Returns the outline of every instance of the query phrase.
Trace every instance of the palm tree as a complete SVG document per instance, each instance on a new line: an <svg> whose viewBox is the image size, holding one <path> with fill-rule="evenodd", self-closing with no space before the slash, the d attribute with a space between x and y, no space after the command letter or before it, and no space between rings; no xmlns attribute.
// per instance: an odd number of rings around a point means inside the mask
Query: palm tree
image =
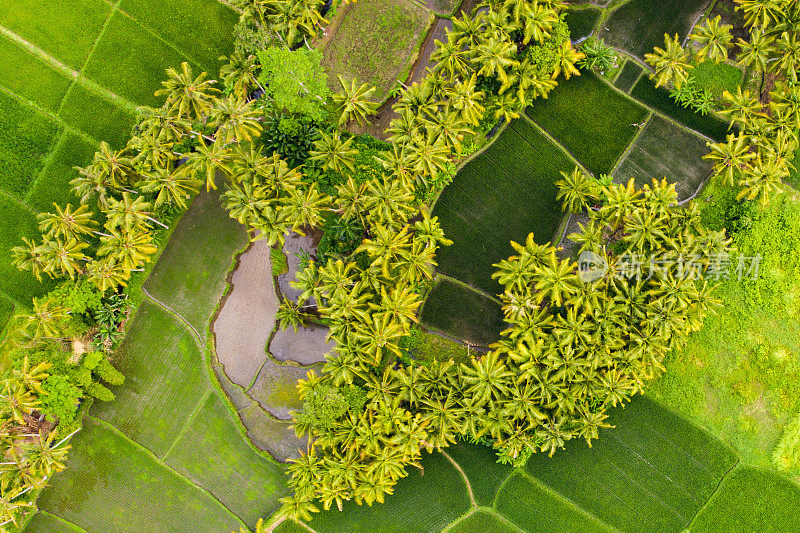
<svg viewBox="0 0 800 533"><path fill-rule="evenodd" d="M514 57L517 50L514 44L494 36L489 36L486 40L477 46L474 50L476 55L473 61L480 67L476 74L489 77L495 77L505 84L509 81L508 77L507 70L513 68L517 63Z"/></svg>
<svg viewBox="0 0 800 533"><path fill-rule="evenodd" d="M226 87L230 89L232 94L237 98L242 99L246 99L255 88L260 86L258 81L259 63L255 55L245 55L241 52L237 50L228 57L223 55L219 57L219 61L226 61L220 68L220 75L225 82Z"/></svg>
<svg viewBox="0 0 800 533"><path fill-rule="evenodd" d="M127 232L118 228L111 229L109 235L105 235L100 238L101 243L97 252L99 257L107 256L116 258L122 268L129 270L136 270L142 264L149 261L158 249L152 242L152 234L140 227Z"/></svg>
<svg viewBox="0 0 800 533"><path fill-rule="evenodd" d="M359 154L359 150L353 147L353 137L343 141L338 132L327 133L322 131L319 139L315 144L315 149L309 152L309 159L313 161L321 161L323 170L332 170L343 174L346 168L353 172L355 169L354 159Z"/></svg>
<svg viewBox="0 0 800 533"><path fill-rule="evenodd" d="M410 189L398 180L376 178L367 183L367 194L363 201L364 211L364 226L382 225L386 227L398 228L404 224L414 210L412 203L414 196Z"/></svg>
<svg viewBox="0 0 800 533"><path fill-rule="evenodd" d="M42 387L42 383L49 375L46 371L51 368L52 364L46 361L41 362L33 366L31 366L27 353L23 359L22 366L14 368L11 373L12 378L29 390L33 391L41 396L46 394Z"/></svg>
<svg viewBox="0 0 800 533"><path fill-rule="evenodd" d="M139 153L133 158L134 166L143 170L139 173L145 173L156 168L166 168L175 160L175 154L173 151L174 141L168 140L167 136L156 128L152 127L146 129L131 139L129 146Z"/></svg>
<svg viewBox="0 0 800 533"><path fill-rule="evenodd" d="M693 32L689 37L695 41L700 47L695 55L699 61L703 61L708 58L712 60L716 63L727 60L728 54L728 50L731 46L732 36L730 31L733 26L721 24L721 16L718 16L712 19L708 19Z"/></svg>
<svg viewBox="0 0 800 533"><path fill-rule="evenodd" d="M172 171L172 172L167 169L158 169L154 172L146 175L141 187L142 192L151 193L156 193L156 197L153 205L157 208L165 204L175 206L180 209L187 209L187 201L194 193L198 192L201 182L193 177L184 172Z"/></svg>
<svg viewBox="0 0 800 533"><path fill-rule="evenodd" d="M63 238L58 237L50 239L46 237L41 246L41 260L44 266L44 271L52 276L61 275L68 275L71 279L83 271L79 264L87 258L83 252L89 246L85 242L77 240L73 237Z"/></svg>
<svg viewBox="0 0 800 533"><path fill-rule="evenodd" d="M569 173L561 171L562 179L555 182L558 192L556 198L562 201L562 210L572 213L579 213L598 200L599 193L596 181L584 173L577 165L574 170Z"/></svg>
<svg viewBox="0 0 800 533"><path fill-rule="evenodd" d="M214 86L217 80L208 80L205 71L193 79L192 67L186 62L182 62L180 72L171 67L165 70L169 78L161 83L165 87L155 92L155 96L166 96L165 107L171 111L177 118L188 118L194 120L200 120L211 110L214 98L219 92Z"/></svg>
<svg viewBox="0 0 800 533"><path fill-rule="evenodd" d="M722 112L730 116L731 122L731 127L737 123L744 127L749 127L763 107L756 96L751 94L749 90L743 90L739 86L735 95L726 90L723 93L723 98L730 103L730 107Z"/></svg>
<svg viewBox="0 0 800 533"><path fill-rule="evenodd" d="M750 146L745 135L739 134L737 135L728 135L726 143L707 143L711 150L708 154L704 155L703 158L714 161L715 177L724 183L733 186L747 165L749 161L756 157L755 153L750 152Z"/></svg>
<svg viewBox="0 0 800 533"><path fill-rule="evenodd" d="M262 212L270 205L265 188L261 186L254 186L250 181L244 181L241 185L235 184L231 184L227 190L222 194L222 199L226 208L229 212L230 216L241 224L247 225L251 225L260 218Z"/></svg>
<svg viewBox="0 0 800 533"><path fill-rule="evenodd" d="M656 79L656 87L667 84L672 81L678 89L688 79L688 71L693 67L688 61L688 52L681 47L678 34L675 34L674 39L670 39L669 34L664 35L665 49L655 47L654 53L645 54L645 58L646 62L653 66L655 70L650 79Z"/></svg>
<svg viewBox="0 0 800 533"><path fill-rule="evenodd" d="M70 311L64 307L56 304L47 299L39 298L32 298L33 310L27 317L24 327L24 332L30 332L31 328L34 330L31 335L33 339L49 338L59 338Z"/></svg>
<svg viewBox="0 0 800 533"><path fill-rule="evenodd" d="M106 225L110 228L120 228L129 232L141 227L149 229L149 222L153 222L166 229L166 226L151 216L150 208L151 204L145 200L141 195L134 200L128 192L123 192L121 200L110 199L108 207L106 211L107 221Z"/></svg>
<svg viewBox="0 0 800 533"><path fill-rule="evenodd" d="M740 65L749 68L753 67L763 74L767 69L767 64L770 57L774 50L771 39L761 30L757 29L750 32L749 41L746 41L740 38L737 43L740 48L738 56L738 61Z"/></svg>
<svg viewBox="0 0 800 533"><path fill-rule="evenodd" d="M446 93L453 108L459 111L463 120L468 123L477 126L485 113L485 108L480 103L483 99L485 95L484 91L477 90L477 76L473 73L470 78L460 79L446 89Z"/></svg>
<svg viewBox="0 0 800 533"><path fill-rule="evenodd" d="M785 13L782 2L771 0L735 0L739 4L738 9L742 11L744 15L746 25L758 27L764 29L768 28L771 22L778 24Z"/></svg>
<svg viewBox="0 0 800 533"><path fill-rule="evenodd" d="M250 141L261 132L262 126L259 120L263 114L255 108L246 100L232 95L226 98L215 99L208 117L208 125L216 128L214 147L219 144L223 147L229 144Z"/></svg>
<svg viewBox="0 0 800 533"><path fill-rule="evenodd" d="M30 271L37 279L41 281L41 274L45 272L46 264L44 258L44 247L39 245L25 237L22 237L23 245L13 247L11 251L13 259L12 260L14 266L20 270L25 271Z"/></svg>
<svg viewBox="0 0 800 533"><path fill-rule="evenodd" d="M342 91L332 94L332 100L336 104L339 115L338 125L342 127L354 119L360 126L364 125L368 117L376 112L379 104L369 100L377 89L364 84L357 87L355 79L351 80L349 87L341 75L337 75Z"/></svg>
<svg viewBox="0 0 800 533"><path fill-rule="evenodd" d="M319 226L323 219L322 212L327 209L331 201L330 197L322 193L317 190L317 184L314 183L304 191L300 189L296 189L289 194L289 197L284 200L286 215L286 223L291 226L292 230L303 235L302 228Z"/></svg>
<svg viewBox="0 0 800 533"><path fill-rule="evenodd" d="M782 70L780 71L787 73L793 84L798 83L798 77L797 72L800 67L800 42L798 42L796 31L783 31L777 43L777 51L778 59L774 66Z"/></svg>
<svg viewBox="0 0 800 533"><path fill-rule="evenodd" d="M507 383L511 382L512 373L507 367L506 363L500 359L498 352L494 351L483 356L479 359L472 361L469 365L461 364L461 378L466 386L465 395L473 400L479 407L493 400L502 400L509 392Z"/></svg>
<svg viewBox="0 0 800 533"><path fill-rule="evenodd" d="M550 35L558 20L558 13L546 5L535 2L521 2L517 0L507 0L506 4L514 4L514 20L516 24L521 24L523 32L523 44L528 44L532 39L540 43L544 42Z"/></svg>
<svg viewBox="0 0 800 533"><path fill-rule="evenodd" d="M126 287L131 271L118 262L116 258L112 256L106 256L106 257L93 260L87 266L87 279L96 286L99 291L103 293L110 289L115 289L120 286Z"/></svg>
<svg viewBox="0 0 800 533"><path fill-rule="evenodd" d="M74 211L71 204L67 204L63 209L54 203L55 213L41 213L37 216L39 229L47 235L52 237L69 239L92 233L93 229L97 224L93 219L93 214L86 205L81 205Z"/></svg>
<svg viewBox="0 0 800 533"><path fill-rule="evenodd" d="M443 43L435 39L435 48L430 57L432 63L435 64L434 73L444 73L450 79L458 78L467 80L470 74L475 75L470 63L470 53L459 44L452 39L447 38Z"/></svg>
<svg viewBox="0 0 800 533"><path fill-rule="evenodd" d="M54 435L52 433L47 437L40 436L35 437L30 441L22 444L21 462L24 468L36 476L49 477L53 474L64 470L66 457L70 445L60 446L52 446Z"/></svg>
<svg viewBox="0 0 800 533"><path fill-rule="evenodd" d="M273 159L264 155L260 146L250 142L249 147L245 148L237 144L233 151L233 161L231 167L231 176L234 182L240 183L244 182L253 185L258 185L262 179L269 173L269 164Z"/></svg>
<svg viewBox="0 0 800 533"><path fill-rule="evenodd" d="M166 142L176 142L191 131L191 121L185 118L177 117L166 107L154 108L143 106L136 109L139 116L138 129L142 132L152 131L158 138L162 138Z"/></svg>
<svg viewBox="0 0 800 533"><path fill-rule="evenodd" d="M564 300L577 292L577 277L575 273L575 264L568 259L560 261L556 259L555 253L555 249L552 249L548 262L537 266L536 271L538 280L535 285L536 294L540 301L548 299L556 306L561 306Z"/></svg>
<svg viewBox="0 0 800 533"><path fill-rule="evenodd" d="M575 49L567 38L557 50L556 55L556 66L551 78L555 79L562 73L567 80L573 75L581 75L575 64L584 58L585 54Z"/></svg>
<svg viewBox="0 0 800 533"><path fill-rule="evenodd" d="M199 144L194 151L189 154L185 163L175 171L178 173L195 178L201 175L205 180L206 190L217 189L216 180L216 176L219 171L231 177L233 170L231 165L232 157L232 153L228 150L217 143L215 143L209 147L201 137L198 137Z"/></svg>
<svg viewBox="0 0 800 533"><path fill-rule="evenodd" d="M387 291L385 287L381 287L381 299L379 304L370 304L371 307L380 314L388 314L394 319L398 320L407 327L413 322L418 322L416 313L422 301L413 289L413 288L407 285L398 284L393 288Z"/></svg>
<svg viewBox="0 0 800 533"><path fill-rule="evenodd" d="M431 132L428 132L424 135L416 135L406 150L409 165L416 174L417 181L427 186L429 178L435 180L439 172L447 168L449 162L450 151L441 136L438 136Z"/></svg>
<svg viewBox="0 0 800 533"><path fill-rule="evenodd" d="M751 163L738 182L743 186L736 199L759 200L762 206L768 203L771 194L778 193L783 189L782 184L782 179L788 176L788 172L785 160L768 159L764 161L760 153L757 158Z"/></svg>
<svg viewBox="0 0 800 533"><path fill-rule="evenodd" d="M299 305L286 298L285 297L279 306L275 316L281 328L284 330L291 326L295 334L298 332L298 328L303 326L305 321L311 316L306 313L302 312Z"/></svg>

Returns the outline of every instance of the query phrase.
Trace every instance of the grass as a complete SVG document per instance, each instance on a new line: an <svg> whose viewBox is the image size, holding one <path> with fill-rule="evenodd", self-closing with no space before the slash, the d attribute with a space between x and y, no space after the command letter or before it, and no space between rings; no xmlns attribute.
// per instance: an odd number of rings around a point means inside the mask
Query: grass
<svg viewBox="0 0 800 533"><path fill-rule="evenodd" d="M230 217L221 204L218 190L198 195L191 210L181 220L155 268L145 284L145 289L187 320L197 330L203 332L225 288L225 274L231 265L233 255L248 242L246 229Z"/></svg>
<svg viewBox="0 0 800 533"><path fill-rule="evenodd" d="M520 530L502 520L494 513L481 509L463 519L448 530L449 533L484 533L488 532L497 533L514 533Z"/></svg>
<svg viewBox="0 0 800 533"><path fill-rule="evenodd" d="M720 102L724 101L722 96L724 91L728 91L735 94L737 89L741 84L743 79L744 73L741 69L726 63L718 63L709 60L699 63L694 63L694 69L690 70L690 77L698 86L708 89L713 95L716 101Z"/></svg>
<svg viewBox="0 0 800 533"><path fill-rule="evenodd" d="M0 86L22 98L32 101L51 112L56 113L72 81L60 72L45 63L3 35L0 35L0 72L14 73L3 77Z"/></svg>
<svg viewBox="0 0 800 533"><path fill-rule="evenodd" d="M70 533L84 533L84 531L76 526L67 522L62 519L50 514L38 513L32 517L30 521L25 528L25 531L29 533L49 533L53 532Z"/></svg>
<svg viewBox="0 0 800 533"><path fill-rule="evenodd" d="M23 198L31 183L42 170L46 158L53 148L60 130L60 126L52 120L39 114L33 109L7 94L0 92L0 115L3 119L0 123L0 189L19 198Z"/></svg>
<svg viewBox="0 0 800 533"><path fill-rule="evenodd" d="M397 483L393 495L387 497L385 504L375 504L371 507L355 505L353 501L345 502L342 513L335 508L315 514L308 525L319 533L348 533L361 532L408 533L438 531L466 512L470 504L466 486L461 475L447 459L440 454L424 454L421 464L425 473L413 466L408 467L408 476Z"/></svg>
<svg viewBox="0 0 800 533"><path fill-rule="evenodd" d="M105 32L98 42L95 50L85 67L84 74L94 81L136 104L158 107L162 105L164 97L155 97L153 92L161 87L160 82L166 77L165 70L169 67L179 67L182 61L188 61L187 57L159 40L142 26L123 14L116 12L111 18ZM199 69L195 65L195 75L199 74Z"/></svg>
<svg viewBox="0 0 800 533"><path fill-rule="evenodd" d="M14 303L8 298L4 296L0 295L0 330L1 332L14 310ZM0 368L4 368L4 365L0 365Z"/></svg>
<svg viewBox="0 0 800 533"><path fill-rule="evenodd" d="M289 271L288 258L282 249L271 247L270 257L272 270L272 274L276 277L285 274Z"/></svg>
<svg viewBox="0 0 800 533"><path fill-rule="evenodd" d="M584 441L573 440L551 458L536 453L526 465L526 471L536 479L611 526L630 532L680 531L713 493L722 477L737 460L732 451L701 430L660 407L652 401L639 397L623 408L612 410L609 422L618 427L601 431L599 438L590 449Z"/></svg>
<svg viewBox="0 0 800 533"><path fill-rule="evenodd" d="M614 82L615 86L624 92L629 93L635 83L638 79L642 72L642 67L634 61L627 61L618 76Z"/></svg>
<svg viewBox="0 0 800 533"><path fill-rule="evenodd" d="M75 70L80 70L87 58L111 10L110 3L99 0L59 0L55 3L51 0L17 0L6 4L0 12L0 24L18 34Z"/></svg>
<svg viewBox="0 0 800 533"><path fill-rule="evenodd" d="M502 287L490 277L494 270L493 265L515 253L509 241L524 242L529 232L534 232L536 241L543 244L551 240L562 217L559 203L555 197L557 192L554 182L562 177L558 171L570 171L575 164L538 130L523 119L516 119L502 132L485 151L464 165L452 182L442 192L433 210L445 232L455 242L450 246L441 248L437 253L438 271L479 288L490 294L501 293Z"/></svg>
<svg viewBox="0 0 800 533"><path fill-rule="evenodd" d="M182 51L199 63L210 74L210 78L215 79L221 62L217 59L221 55L230 55L233 50L232 28L239 21L239 14L223 2L216 0L159 0L158 9L154 9L152 0L121 0L120 9Z"/></svg>
<svg viewBox="0 0 800 533"><path fill-rule="evenodd" d="M638 188L651 183L652 178L660 180L665 177L669 183L676 183L676 189L681 199L686 198L694 194L713 168L712 162L701 158L709 152L706 140L658 116L654 115L641 133L632 149L614 173L618 182L626 182L630 178L634 178Z"/></svg>
<svg viewBox="0 0 800 533"><path fill-rule="evenodd" d="M340 90L337 75L341 75L347 83L354 77L359 84L367 83L378 88L372 100L384 100L397 80L404 81L419 51L420 44L434 18L428 10L411 2L400 0L361 0L346 12L336 32L328 41L323 51L323 64L329 77L329 84L333 90Z"/></svg>
<svg viewBox="0 0 800 533"><path fill-rule="evenodd" d="M638 130L633 125L643 121L648 111L629 98L618 93L593 74L585 72L568 80L562 80L546 100L538 100L526 110L526 115L539 124L568 150L590 171L596 175L609 173Z"/></svg>
<svg viewBox="0 0 800 533"><path fill-rule="evenodd" d="M631 91L631 95L641 102L668 116L690 128L716 141L723 141L728 131L728 124L712 115L703 115L695 112L690 108L685 108L670 97L670 91L663 87L656 88L654 83L647 75L643 75Z"/></svg>
<svg viewBox="0 0 800 533"><path fill-rule="evenodd" d="M288 520L284 521L273 530L274 533L309 533L309 529L304 526L297 523L293 521Z"/></svg>
<svg viewBox="0 0 800 533"><path fill-rule="evenodd" d="M497 456L495 450L488 446L473 444L464 441L460 441L444 450L461 467L470 483L476 503L480 505L492 505L498 490L503 482L510 474L512 470L510 466L497 463Z"/></svg>
<svg viewBox="0 0 800 533"><path fill-rule="evenodd" d="M131 130L137 119L135 112L103 97L79 82L74 84L66 97L59 115L64 121L77 130L82 131L95 138L106 141L115 149L122 148L131 136Z"/></svg>
<svg viewBox="0 0 800 533"><path fill-rule="evenodd" d="M517 472L505 483L498 495L496 506L499 512L506 516L524 531L530 533L549 533L554 531L575 532L611 533L613 530L598 520L583 513L571 503L548 490L536 481L532 481L521 472Z"/></svg>
<svg viewBox="0 0 800 533"><path fill-rule="evenodd" d="M570 31L570 38L574 41L589 36L592 32L596 24L600 17L600 11L592 8L578 9L571 8L567 11L565 19Z"/></svg>
<svg viewBox="0 0 800 533"><path fill-rule="evenodd" d="M797 511L800 507L800 487L769 472L747 466L738 468L725 478L715 496L693 521L690 529L691 533L714 533L722 531L729 533L750 533L754 531L761 533L789 533L797 531Z"/></svg>
<svg viewBox="0 0 800 533"><path fill-rule="evenodd" d="M600 31L600 37L605 37L608 43L640 57L652 51L655 46L664 47L664 33L672 35L677 33L683 38L690 32L692 24L697 16L708 4L708 0L631 0L613 12Z"/></svg>
<svg viewBox="0 0 800 533"><path fill-rule="evenodd" d="M412 352L414 357L424 361L437 361L452 360L457 364L469 362L472 358L466 346L450 339L431 332L426 332L421 329L412 332L413 341Z"/></svg>
<svg viewBox="0 0 800 533"><path fill-rule="evenodd" d="M288 493L284 469L273 461L265 458L241 437L232 418L232 414L216 393L210 393L191 423L176 442L174 448L165 461L169 466L198 485L206 488L229 509L239 516L252 528L259 518L271 515L279 505L277 499Z"/></svg>
<svg viewBox="0 0 800 533"><path fill-rule="evenodd" d="M426 299L421 318L423 324L437 329L453 337L478 345L487 346L499 340L501 331L506 327L500 305L496 302L463 286L448 280L442 280L434 288Z"/></svg>
<svg viewBox="0 0 800 533"><path fill-rule="evenodd" d="M186 422L209 386L200 352L190 333L179 320L149 301L144 301L140 307L132 325L114 361L115 365L126 377L125 385L112 388L117 397L116 401L107 403L96 402L91 413L115 426L128 436L146 447L158 456L163 456L176 439L177 434Z"/></svg>
<svg viewBox="0 0 800 533"><path fill-rule="evenodd" d="M39 499L38 506L87 530L126 532L182 531L186 529L187 519L202 526L205 531L237 531L241 522L210 495L175 473L146 451L104 424L89 418L84 423L84 429L73 438L66 471L58 475L57 480L45 489Z"/></svg>
<svg viewBox="0 0 800 533"><path fill-rule="evenodd" d="M78 172L74 170L74 166L84 166L91 160L97 147L75 133L67 131L63 133L51 156L48 164L37 182L29 192L27 203L32 207L40 211L48 211L53 209L53 202L62 205L69 202L75 205L78 200L72 193L69 183L71 179L78 177Z"/></svg>

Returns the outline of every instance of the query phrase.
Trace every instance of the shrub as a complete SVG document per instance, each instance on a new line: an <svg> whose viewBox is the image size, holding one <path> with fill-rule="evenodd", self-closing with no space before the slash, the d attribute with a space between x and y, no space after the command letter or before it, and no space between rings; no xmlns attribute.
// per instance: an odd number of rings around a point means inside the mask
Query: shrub
<svg viewBox="0 0 800 533"><path fill-rule="evenodd" d="M106 387L94 381L88 388L87 386L86 392L91 396L101 401L107 402L115 400L115 395Z"/></svg>
<svg viewBox="0 0 800 533"><path fill-rule="evenodd" d="M272 247L270 252L271 258L272 272L273 276L279 276L287 273L289 269L288 264L288 260L284 252L280 248L276 248Z"/></svg>
<svg viewBox="0 0 800 533"><path fill-rule="evenodd" d="M45 393L42 399L42 411L48 416L57 419L63 424L70 424L74 421L74 417L79 401L83 396L79 388L64 374L50 375L42 384Z"/></svg>
<svg viewBox="0 0 800 533"><path fill-rule="evenodd" d="M780 470L795 474L800 472L800 414L785 427L783 436L776 447L773 454L773 464Z"/></svg>
<svg viewBox="0 0 800 533"><path fill-rule="evenodd" d="M356 414L360 413L366 402L366 392L360 387L353 385L338 387L327 384L320 384L313 389L305 396L302 412L297 415L297 419L300 424L329 429L335 427L338 420L348 412Z"/></svg>

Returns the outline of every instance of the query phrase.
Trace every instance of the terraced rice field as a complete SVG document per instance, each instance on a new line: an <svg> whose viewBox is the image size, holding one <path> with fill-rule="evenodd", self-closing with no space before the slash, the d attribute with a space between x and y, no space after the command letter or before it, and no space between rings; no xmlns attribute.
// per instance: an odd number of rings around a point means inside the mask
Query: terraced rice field
<svg viewBox="0 0 800 533"><path fill-rule="evenodd" d="M568 80L561 80L546 100L538 100L526 110L526 115L551 135L591 172L596 175L610 173L615 163L638 131L636 126L648 116L648 111L633 100L615 91L606 83L593 74L585 72L580 76L574 76Z"/></svg>
<svg viewBox="0 0 800 533"><path fill-rule="evenodd" d="M164 69L188 61L198 73L204 69L216 74L220 55L232 52L231 32L239 14L218 0L123 0L119 1L89 0L22 0L5 3L0 11L0 207L6 215L0 223L0 331L4 326L11 307L28 307L31 297L45 293L52 285L37 283L30 274L18 272L10 263L9 249L18 244L21 236L33 237L36 233L35 214L52 208L52 203L76 202L69 190L69 181L78 175L71 167L86 165L102 139L119 148L126 142L136 116L136 107L143 104L160 105L162 100L153 95L165 75Z"/></svg>
<svg viewBox="0 0 800 533"><path fill-rule="evenodd" d="M506 328L500 303L486 295L477 292L447 279L443 279L434 288L426 300L422 313L421 319L425 325L447 333L472 344L487 346L499 340L501 331Z"/></svg>
<svg viewBox="0 0 800 533"><path fill-rule="evenodd" d="M709 152L706 139L655 114L645 126L633 146L614 172L615 180L624 184L631 178L635 179L636 186L641 187L646 184L650 184L653 178L660 180L665 177L669 183L674 183L680 199L684 199L694 195L703 182L710 174L713 169L713 163L701 158Z"/></svg>
<svg viewBox="0 0 800 533"><path fill-rule="evenodd" d="M126 375L125 385L111 389L118 396L114 402L93 404L85 428L73 440L66 471L55 476L38 501L42 513L32 520L26 531L49 532L52 524L65 520L86 531L120 532L133 531L175 531L184 528L189 518L203 531L233 531L244 525L252 528L258 518L271 514L278 507L278 499L288 492L284 467L249 441L243 421L254 424L264 420L264 414L254 411L240 417L237 407L244 409L249 405L233 404L219 385L207 332L210 321L226 287L226 275L236 255L247 243L245 229L231 220L219 205L218 192L200 194L175 228L170 241L144 286L143 300L114 363Z"/></svg>
<svg viewBox="0 0 800 533"><path fill-rule="evenodd" d="M654 46L663 46L664 33L672 35L676 33L683 39L688 35L696 18L709 4L710 0L632 0L623 4L613 11L598 35L605 38L608 44L622 49L641 58L647 53L651 52Z"/></svg>

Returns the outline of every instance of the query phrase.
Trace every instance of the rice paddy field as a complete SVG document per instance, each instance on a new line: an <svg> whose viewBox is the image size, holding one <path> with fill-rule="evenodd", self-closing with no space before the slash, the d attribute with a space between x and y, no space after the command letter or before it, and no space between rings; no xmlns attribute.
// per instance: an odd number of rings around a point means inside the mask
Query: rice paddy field
<svg viewBox="0 0 800 533"><path fill-rule="evenodd" d="M707 0L632 0L624 3L618 3L619 7L613 10L601 29L599 36L605 38L608 44L620 48L633 55L643 58L644 54L651 52L655 46L663 46L664 33L672 35L677 33L682 40L689 34L696 19L711 2Z"/></svg>
<svg viewBox="0 0 800 533"><path fill-rule="evenodd" d="M36 214L51 209L53 203L76 202L69 191L69 181L78 175L71 167L86 165L102 139L119 148L128 140L137 105L161 105L161 100L152 94L159 88L165 69L187 60L197 73L205 69L215 74L219 65L218 56L232 52L231 32L239 14L218 0L164 0L155 4L148 0L122 0L114 3L101 0L21 0L5 3L0 11L0 205L5 215L0 222L0 331L14 308L27 308L31 297L45 293L52 285L38 283L30 274L17 271L10 263L10 250L22 236L36 236Z"/></svg>
<svg viewBox="0 0 800 533"><path fill-rule="evenodd" d="M501 331L506 328L500 303L487 295L447 279L442 279L434 288L428 297L422 312L421 319L425 325L447 333L472 344L487 346L499 340Z"/></svg>
<svg viewBox="0 0 800 533"><path fill-rule="evenodd" d="M333 32L324 42L322 63L328 74L328 82L333 91L341 89L337 78L340 74L346 82L356 78L358 84L367 83L378 88L372 100L383 101L394 86L396 80L405 81L417 57L428 30L435 20L435 14L421 4L405 0L360 0L359 2L342 7L341 20L329 31Z"/></svg>

